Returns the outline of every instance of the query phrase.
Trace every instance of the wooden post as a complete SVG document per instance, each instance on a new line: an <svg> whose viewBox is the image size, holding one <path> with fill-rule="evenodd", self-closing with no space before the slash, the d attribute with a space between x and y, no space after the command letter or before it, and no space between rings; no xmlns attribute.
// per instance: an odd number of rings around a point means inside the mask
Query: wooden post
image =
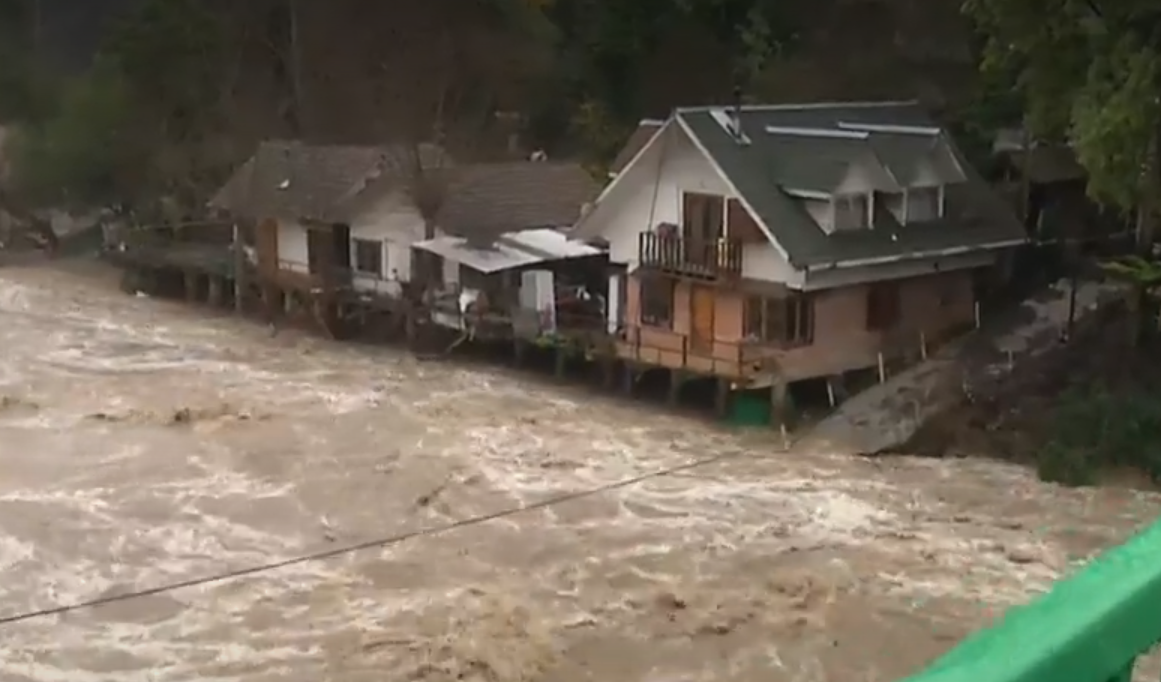
<svg viewBox="0 0 1161 682"><path fill-rule="evenodd" d="M514 361L517 368L523 367L526 359L527 343L523 338L517 336L514 340Z"/></svg>
<svg viewBox="0 0 1161 682"><path fill-rule="evenodd" d="M414 349L417 340L418 330L417 318L418 312L415 306L408 306L404 311L404 327L406 340L409 348Z"/></svg>
<svg viewBox="0 0 1161 682"><path fill-rule="evenodd" d="M197 274L191 271L186 271L183 273L184 281L184 291L186 300L190 302L197 302L199 292L198 289L199 279Z"/></svg>
<svg viewBox="0 0 1161 682"><path fill-rule="evenodd" d="M606 355L602 356L601 360L603 372L603 384L606 389L611 389L614 387L616 378L616 367L617 363L615 358L606 351Z"/></svg>
<svg viewBox="0 0 1161 682"><path fill-rule="evenodd" d="M886 379L885 359L882 352L879 352L877 356L878 374L880 384L881 383L885 383Z"/></svg>
<svg viewBox="0 0 1161 682"><path fill-rule="evenodd" d="M787 425L788 417L788 383L780 377L775 377L771 386L771 424L776 426L784 431Z"/></svg>
<svg viewBox="0 0 1161 682"><path fill-rule="evenodd" d="M928 358L927 340L926 337L925 332L921 331L920 334L920 347L921 359L925 362Z"/></svg>
<svg viewBox="0 0 1161 682"><path fill-rule="evenodd" d="M247 291L247 265L241 229L236 222L233 227L233 251L234 273L234 308L239 315L245 311L245 302Z"/></svg>
<svg viewBox="0 0 1161 682"><path fill-rule="evenodd" d="M622 390L626 396L631 396L636 378L635 374L636 370L634 366L627 361L624 365L622 376Z"/></svg>
<svg viewBox="0 0 1161 682"><path fill-rule="evenodd" d="M977 330L981 328L981 307L979 301L974 302L974 323Z"/></svg>
<svg viewBox="0 0 1161 682"><path fill-rule="evenodd" d="M729 399L731 384L729 379L719 377L717 381L715 401L715 410L719 418L724 418L728 415L729 407Z"/></svg>
<svg viewBox="0 0 1161 682"><path fill-rule="evenodd" d="M554 348L555 355L554 360L554 374L556 378L563 378L566 372L567 367L568 349L568 345L564 343L558 338L555 343Z"/></svg>
<svg viewBox="0 0 1161 682"><path fill-rule="evenodd" d="M208 283L208 303L216 308L222 306L224 299L224 287L225 279L215 275L210 275Z"/></svg>
<svg viewBox="0 0 1161 682"><path fill-rule="evenodd" d="M845 376L842 374L838 374L827 377L827 383L828 397L830 400L831 407L836 407L848 397L845 381Z"/></svg>
<svg viewBox="0 0 1161 682"><path fill-rule="evenodd" d="M667 401L670 406L677 406L679 402L681 388L684 382L684 372L680 370L670 370L669 375L669 384L668 388Z"/></svg>

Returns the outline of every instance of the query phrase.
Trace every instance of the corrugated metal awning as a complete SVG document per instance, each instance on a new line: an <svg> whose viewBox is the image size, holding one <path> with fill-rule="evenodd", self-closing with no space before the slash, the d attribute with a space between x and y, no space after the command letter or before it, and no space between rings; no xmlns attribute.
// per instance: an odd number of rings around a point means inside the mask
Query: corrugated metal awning
<svg viewBox="0 0 1161 682"><path fill-rule="evenodd" d="M569 239L566 235L551 229L537 229L503 234L489 246L476 245L461 237L444 236L414 244L414 248L429 252L486 274L547 262L600 255L602 250L581 242Z"/></svg>

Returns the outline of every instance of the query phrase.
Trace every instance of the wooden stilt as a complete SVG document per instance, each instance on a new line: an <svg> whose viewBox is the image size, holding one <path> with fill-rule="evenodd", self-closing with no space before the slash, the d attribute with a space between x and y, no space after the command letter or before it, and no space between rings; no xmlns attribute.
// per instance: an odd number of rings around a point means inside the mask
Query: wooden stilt
<svg viewBox="0 0 1161 682"><path fill-rule="evenodd" d="M771 408L771 424L780 429L787 428L789 415L788 404L788 386L787 382L780 378L775 378L771 388L770 404Z"/></svg>
<svg viewBox="0 0 1161 682"><path fill-rule="evenodd" d="M625 362L622 374L622 390L626 396L631 396L633 391L634 386L636 379L636 370L631 363Z"/></svg>
<svg viewBox="0 0 1161 682"><path fill-rule="evenodd" d="M730 380L725 378L719 378L717 381L715 401L715 409L716 413L721 419L728 415L731 384Z"/></svg>
<svg viewBox="0 0 1161 682"><path fill-rule="evenodd" d="M670 370L669 375L669 383L667 401L670 406L676 406L679 402L681 388L685 380L684 373L680 370Z"/></svg>
<svg viewBox="0 0 1161 682"><path fill-rule="evenodd" d="M568 348L566 344L558 341L553 349L555 354L554 361L554 375L558 378L563 378L566 374L568 354Z"/></svg>
<svg viewBox="0 0 1161 682"><path fill-rule="evenodd" d="M242 232L239 225L235 224L233 228L233 241L232 245L234 270L234 309L239 315L245 311L245 305L247 289L247 263L245 255Z"/></svg>
<svg viewBox="0 0 1161 682"><path fill-rule="evenodd" d="M616 370L617 362L612 356L603 356L601 361L603 376L603 384L606 389L613 389L616 379Z"/></svg>
<svg viewBox="0 0 1161 682"><path fill-rule="evenodd" d="M224 300L224 289L225 279L210 274L208 281L208 302L211 306L218 307L222 307Z"/></svg>
<svg viewBox="0 0 1161 682"><path fill-rule="evenodd" d="M517 337L514 341L514 356L515 366L519 368L524 366L526 360L527 348L527 343L524 339Z"/></svg>
<svg viewBox="0 0 1161 682"><path fill-rule="evenodd" d="M184 282L184 292L186 300L192 302L196 302L199 296L198 277L196 273L189 271L183 272Z"/></svg>

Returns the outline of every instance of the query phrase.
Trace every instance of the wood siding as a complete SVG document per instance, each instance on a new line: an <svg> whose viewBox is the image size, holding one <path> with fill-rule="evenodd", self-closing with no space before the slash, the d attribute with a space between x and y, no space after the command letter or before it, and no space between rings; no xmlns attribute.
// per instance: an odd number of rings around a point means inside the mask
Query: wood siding
<svg viewBox="0 0 1161 682"><path fill-rule="evenodd" d="M974 323L974 301L971 271L965 270L899 280L899 324L884 332L866 329L870 285L860 284L812 293L815 319L812 344L790 348L743 342L743 323L745 292L737 290L715 290L713 325L714 341L703 348L690 343L693 335L691 295L693 284L677 281L675 288L672 325L668 328L640 325L639 283L635 277L628 278L626 289L626 338L618 346L621 356L628 360L677 369L741 379L761 375L774 363L785 380L799 380L877 366L880 351L890 358L906 355L918 356L923 341L932 346Z"/></svg>

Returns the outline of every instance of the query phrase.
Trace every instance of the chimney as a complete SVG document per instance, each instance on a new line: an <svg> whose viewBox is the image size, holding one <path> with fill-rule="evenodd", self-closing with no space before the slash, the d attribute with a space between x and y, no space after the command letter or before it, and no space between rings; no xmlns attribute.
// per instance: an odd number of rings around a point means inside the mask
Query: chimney
<svg viewBox="0 0 1161 682"><path fill-rule="evenodd" d="M741 119L742 97L742 87L739 85L734 87L733 96L733 103L731 119L732 119L733 133L736 139L740 141L744 138L744 133L742 129Z"/></svg>

